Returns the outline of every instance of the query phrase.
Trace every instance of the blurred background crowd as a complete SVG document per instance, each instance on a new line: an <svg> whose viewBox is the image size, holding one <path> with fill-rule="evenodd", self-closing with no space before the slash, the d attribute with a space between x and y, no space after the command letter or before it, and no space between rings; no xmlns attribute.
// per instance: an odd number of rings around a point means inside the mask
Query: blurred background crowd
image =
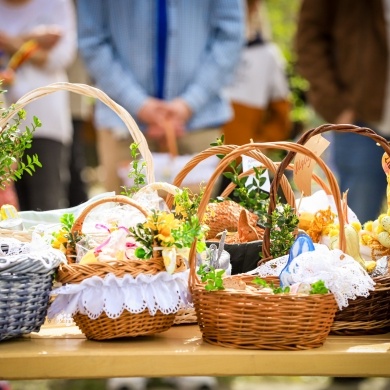
<svg viewBox="0 0 390 390"><path fill-rule="evenodd" d="M8 106L33 89L60 81L83 83L97 87L130 112L147 138L151 151L173 152L167 148L166 132L174 132L178 154L191 154L203 150L224 133L225 143L243 144L252 141L289 140L311 121L308 107L303 102L305 83L294 71L295 56L292 45L299 2L246 0L188 2L184 1L154 1L133 2L119 1L114 5L107 1L37 0L0 0L0 77L3 81L1 88L7 92L2 95L3 106ZM26 175L0 193L0 203L14 203L19 210L49 210L79 205L97 192L108 191L121 192L124 182L119 171L130 159L129 145L132 141L128 130L117 116L102 103L78 94L61 91L26 105L26 126L37 115L43 126L35 131L33 146L28 154L37 153L42 165L32 176Z"/></svg>
<svg viewBox="0 0 390 390"><path fill-rule="evenodd" d="M113 4L104 0L0 0L0 78L2 83L4 107L8 106L35 88L62 81L78 82L98 87L131 114L144 134L150 151L191 156L203 150L223 135L225 144L294 140L304 131L323 123L347 123L370 127L385 137L390 137L390 89L389 72L390 0L336 0L223 0L190 2L177 0L117 1ZM77 94L61 91L28 104L25 124L29 125L35 115L43 124L35 131L33 145L28 154L37 153L43 166L32 175L26 175L0 193L0 203L13 203L21 210L49 210L80 205L96 192L109 191L122 192L124 183L123 168L131 160L129 146L132 141L129 131L119 117L103 103ZM368 138L349 133L327 134L333 140L326 158L338 179L342 192L349 190L348 202L362 223L375 219L381 209L387 185L381 165L382 150Z"/></svg>

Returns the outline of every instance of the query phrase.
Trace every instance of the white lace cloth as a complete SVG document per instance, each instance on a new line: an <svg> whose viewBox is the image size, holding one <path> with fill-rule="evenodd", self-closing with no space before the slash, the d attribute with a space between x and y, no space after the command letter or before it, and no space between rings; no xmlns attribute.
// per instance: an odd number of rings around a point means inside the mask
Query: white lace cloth
<svg viewBox="0 0 390 390"><path fill-rule="evenodd" d="M10 238L4 237L0 238L0 271L9 272L38 272L46 270L51 270L59 266L61 262L66 263L66 257L60 250L52 248L38 233L32 233L32 237L30 242L23 242L14 238Z"/></svg>
<svg viewBox="0 0 390 390"><path fill-rule="evenodd" d="M84 280L79 284L68 284L53 290L51 294L57 296L48 311L48 319L65 320L77 313L85 314L92 319L97 319L104 311L109 318L118 318L125 309L132 313L140 313L147 309L152 316L159 310L165 314L175 313L182 307L190 304L191 298L188 288L188 282L189 270L171 275L166 272L161 272L155 275L148 275L140 274L135 278L127 273L123 278L119 278L112 274L108 274L105 278L94 276Z"/></svg>
<svg viewBox="0 0 390 390"><path fill-rule="evenodd" d="M330 250L327 246L320 244L315 244L315 251L305 252L298 256L291 262L290 267L291 277L295 283L313 283L319 280L323 280L326 286L334 295L340 310L344 307L348 307L348 301L359 296L367 297L370 291L374 290L375 283L368 273L350 256L338 249ZM279 276L288 261L288 255L266 262L249 273L262 277L273 276Z"/></svg>

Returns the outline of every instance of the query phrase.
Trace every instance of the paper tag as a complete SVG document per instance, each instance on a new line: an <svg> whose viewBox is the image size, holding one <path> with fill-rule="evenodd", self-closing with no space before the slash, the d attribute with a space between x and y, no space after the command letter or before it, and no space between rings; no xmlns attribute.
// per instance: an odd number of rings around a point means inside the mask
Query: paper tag
<svg viewBox="0 0 390 390"><path fill-rule="evenodd" d="M245 172L251 169L251 168L260 166L262 164L256 159L252 158L245 155L244 156L243 154L242 159L243 172ZM270 182L268 170L265 170L261 176L259 177L264 177L267 179L261 187L261 189L267 192L271 191L270 190ZM253 183L253 179L257 181L253 173L252 175L248 176L248 178L246 182L246 186L248 186Z"/></svg>
<svg viewBox="0 0 390 390"><path fill-rule="evenodd" d="M315 160L305 155L298 153L295 158L293 171L294 175L294 181L297 186L304 196L311 196L311 187L312 175L315 164ZM330 142L321 136L321 133L308 140L304 146L313 152L315 155L320 156L326 149L330 143Z"/></svg>
<svg viewBox="0 0 390 390"><path fill-rule="evenodd" d="M387 176L390 172L390 158L387 154L386 152L385 152L382 157L382 167Z"/></svg>

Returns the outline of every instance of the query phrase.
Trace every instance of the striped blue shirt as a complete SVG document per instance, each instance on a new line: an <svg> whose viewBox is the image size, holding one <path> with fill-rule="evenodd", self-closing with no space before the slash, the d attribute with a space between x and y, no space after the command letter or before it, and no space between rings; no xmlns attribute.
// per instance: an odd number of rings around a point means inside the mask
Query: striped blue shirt
<svg viewBox="0 0 390 390"><path fill-rule="evenodd" d="M168 25L166 47L166 58L163 96L168 100L178 97L183 98L191 108L194 114L187 126L189 130L221 125L231 118L232 112L229 104L221 95L221 91L231 79L245 41L244 26L244 6L242 0L167 0L167 19ZM104 91L115 101L126 109L134 117L149 96L156 96L156 52L157 38L157 0L78 0L77 4L78 8L79 48L88 70L97 87ZM103 104L97 102L95 117L97 127L114 128L127 131L119 117Z"/></svg>

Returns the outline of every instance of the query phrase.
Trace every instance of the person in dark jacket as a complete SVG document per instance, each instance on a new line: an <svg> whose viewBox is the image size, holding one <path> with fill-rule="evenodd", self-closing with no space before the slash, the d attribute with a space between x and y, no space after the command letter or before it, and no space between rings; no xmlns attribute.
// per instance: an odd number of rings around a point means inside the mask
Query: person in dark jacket
<svg viewBox="0 0 390 390"><path fill-rule="evenodd" d="M299 13L297 31L295 39L297 59L297 72L309 81L310 87L308 94L309 101L319 116L328 123L351 124L369 127L390 140L390 81L389 74L390 0L303 0ZM387 184L381 161L383 150L367 137L351 133L336 133L332 134L331 155L339 181L341 192L349 189L348 196L349 205L362 223L376 219L381 211Z"/></svg>

